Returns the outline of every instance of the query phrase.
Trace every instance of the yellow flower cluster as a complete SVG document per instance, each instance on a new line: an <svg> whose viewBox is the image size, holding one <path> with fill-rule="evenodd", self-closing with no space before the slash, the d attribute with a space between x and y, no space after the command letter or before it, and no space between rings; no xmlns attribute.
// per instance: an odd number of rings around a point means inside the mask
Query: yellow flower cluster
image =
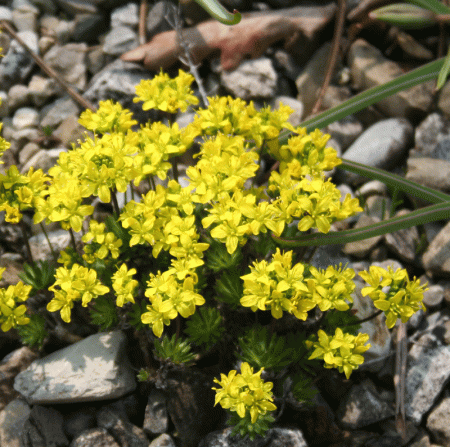
<svg viewBox="0 0 450 447"><path fill-rule="evenodd" d="M308 311L312 309L317 305L322 312L334 308L341 310L347 310L349 306L346 301L352 302L351 294L356 286L351 281L355 274L352 269L337 269L331 266L324 270L319 270L312 266L308 266L298 263L292 266L292 251L281 253L278 248L272 257L272 262L262 261L256 262L250 267L251 273L243 276L244 284L243 296L240 301L242 306L249 307L254 311L259 310L270 310L273 317L277 319L283 317L283 311L293 314L299 319L306 320Z"/></svg>
<svg viewBox="0 0 450 447"><path fill-rule="evenodd" d="M340 328L336 328L334 336L327 335L323 330L318 330L318 341L314 343L309 343L309 345L315 348L309 359L323 359L325 363L325 368L338 368L339 372L344 372L348 380L353 370L358 368L364 361L362 354L370 348L371 344L365 345L370 335L361 333L356 336L343 332Z"/></svg>
<svg viewBox="0 0 450 447"><path fill-rule="evenodd" d="M187 73L180 69L178 75L175 79L171 79L167 74L162 72L151 80L142 80L136 88L136 98L132 101L136 102L143 101L142 110L157 109L166 112L175 113L179 110L185 112L190 104L197 105L199 101L193 93L190 87L194 79L192 75Z"/></svg>
<svg viewBox="0 0 450 447"><path fill-rule="evenodd" d="M68 152L61 153L57 165L50 169L48 176L36 171L24 176L12 167L0 182L0 209L7 210L8 221L18 221L21 209L34 208L34 222L59 222L64 229L82 232L87 218L93 214L92 198L97 197L104 203L113 203L117 219L131 237L128 246L150 245L154 259L164 250L171 258L168 270L151 275L144 292L151 302L141 320L150 325L157 336L162 335L163 327L178 315L190 316L205 299L196 291L197 269L204 264L203 255L211 238L224 244L231 255L251 238L270 231L280 236L288 224L297 221L301 232L316 227L322 232L329 231L331 223L361 210L356 199L346 198L341 202L339 192L331 182L325 181L323 171L339 164L335 150L325 147L327 138L318 131L308 135L303 128L294 129L287 121L292 110L282 104L277 111L266 107L257 111L252 103L229 98L209 98L210 106L197 110L195 120L182 130L175 124L152 123L133 129L136 122L129 111L110 101L101 101L97 112L87 111L80 116L80 123L95 134L88 135ZM294 277L304 267L296 267L295 273L287 273L287 267L275 267L280 271L284 268L287 279L278 282L267 298L249 298L250 292L242 299L249 307L268 306L277 317L285 309L305 320L307 311L316 305L333 308L344 307L339 297L337 273L323 274L315 283L316 288L304 281L293 287ZM152 108L173 112L198 103L190 88L193 77L181 71L175 80L162 73L150 81L143 81L136 87L137 101L143 101L145 110ZM56 294L48 309L60 310L68 322L73 302L79 299L87 303L81 287L97 284L93 271L79 265L80 260L66 252L61 258L64 265L51 289ZM85 264L94 265L95 259L112 266L111 260L120 259L124 244L101 223L91 220L88 232L82 236ZM272 172L268 188L253 186L251 182L259 168L259 151L266 143L270 151L281 158L282 170ZM167 182L167 174L172 167L170 159L188 150L194 143L199 145L198 162L187 169L187 183L184 187L174 178ZM137 288L132 276L134 272L123 264L115 275L114 290L119 306L133 301ZM137 200L130 200L119 210L115 194L126 192L132 182L137 186L145 179L153 188ZM290 129L297 134L279 149L277 137L282 129ZM286 264L290 255L277 252L273 266ZM286 302L286 280L294 289ZM155 186L155 176L167 183ZM311 288L299 294L295 287ZM310 283L314 277L311 270L308 274ZM347 296L347 285L341 295ZM164 287L158 285L164 279Z"/></svg>
<svg viewBox="0 0 450 447"><path fill-rule="evenodd" d="M59 310L63 321L70 322L71 310L75 301L81 300L82 307L86 307L91 300L110 291L109 288L105 286L98 280L96 271L85 267L75 263L71 268L61 267L56 270L55 279L55 283L48 289L53 292L54 296L51 301L47 304L47 310L51 312Z"/></svg>
<svg viewBox="0 0 450 447"><path fill-rule="evenodd" d="M389 266L387 270L381 267L375 266L371 266L368 272L360 272L359 274L370 286L362 288L362 295L370 297L373 301L375 307L383 311L386 316L386 324L388 328L393 328L399 317L404 324L418 310L426 310L422 301L424 291L427 290L424 285L420 285L420 280L415 278L411 281L407 272L405 269L398 269L395 271Z"/></svg>
<svg viewBox="0 0 450 447"><path fill-rule="evenodd" d="M273 396L271 392L273 385L271 382L265 382L260 378L263 369L253 374L253 369L247 362L241 363L241 373L238 375L236 370L230 371L228 375L221 374L221 380L213 379L222 388L212 388L216 391L215 402L215 406L219 403L224 408L237 413L242 419L248 414L250 415L252 424L255 424L260 416L277 409L273 402Z"/></svg>
<svg viewBox="0 0 450 447"><path fill-rule="evenodd" d="M16 285L9 285L7 289L0 288L0 322L2 331L5 332L18 325L25 325L29 323L30 319L24 315L27 309L25 304L17 305L18 302L23 302L27 300L32 287L28 285L24 285L20 280ZM6 268L0 268L0 280L5 269Z"/></svg>

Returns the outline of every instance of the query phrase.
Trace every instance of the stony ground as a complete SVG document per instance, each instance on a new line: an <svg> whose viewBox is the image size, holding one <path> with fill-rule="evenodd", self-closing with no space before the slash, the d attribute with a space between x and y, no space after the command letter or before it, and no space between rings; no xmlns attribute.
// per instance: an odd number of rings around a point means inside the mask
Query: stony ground
<svg viewBox="0 0 450 447"><path fill-rule="evenodd" d="M381 316L363 324L362 331L370 334L372 346L363 367L348 380L333 372L317 384L320 391L311 407L299 408L289 401L284 416L265 439L253 442L230 439L221 411L211 411L211 378L199 371L190 373L170 372L163 389L135 382L140 352L131 332L94 333L90 327L58 325L47 353L38 353L21 346L14 332L0 333L0 446L121 446L242 446L427 447L450 446L450 399L447 384L450 374L450 281L450 224L439 222L360 242L318 249L311 263L321 267L342 262L359 271L372 264L401 266L430 284L424 300L428 311L416 314L407 324L408 352L405 394L406 436L403 440L395 428L395 359L398 331L387 331ZM3 168L15 163L23 173L31 166L48 170L84 131L76 121L82 109L106 99L114 99L131 108L142 122L149 118L132 101L135 85L143 78L152 78L161 67L174 74L181 65L177 56L187 57L177 45L172 24L175 20L169 1L148 2L146 12L139 11L144 3L121 0L1 0L0 17L16 35L4 30L0 37L5 56L0 63L0 89L3 136L11 142L11 150L5 153ZM260 105L286 103L294 109L292 124L298 124L315 110L331 50L335 14L340 13L335 3L298 4L295 0L226 0L222 4L245 13L242 27L219 42L220 28L194 3L183 2L184 33L193 38L191 49L199 64L199 76L208 95L232 94ZM391 170L409 179L450 193L450 82L438 93L432 81L395 95L366 110L328 126L332 145L344 158ZM387 82L402 73L437 57L440 36L437 29L408 33L366 20L369 1L348 0L344 30L332 81L321 99L320 111L333 106L367 88ZM386 218L392 199L385 185L338 170L332 176L342 192L365 198L366 212L336 228L368 225ZM0 217L0 266L6 267L2 286L16 283L26 255L20 233ZM33 233L30 246L36 260L50 257L42 233L28 222ZM360 294L363 284L358 282L354 306L362 319L374 312ZM396 216L412 211L417 203L405 196L402 203L392 206ZM55 229L49 236L56 246L63 249L69 242L65 232ZM41 68L24 47L24 43L43 60ZM177 117L181 126L190 119L189 113Z"/></svg>

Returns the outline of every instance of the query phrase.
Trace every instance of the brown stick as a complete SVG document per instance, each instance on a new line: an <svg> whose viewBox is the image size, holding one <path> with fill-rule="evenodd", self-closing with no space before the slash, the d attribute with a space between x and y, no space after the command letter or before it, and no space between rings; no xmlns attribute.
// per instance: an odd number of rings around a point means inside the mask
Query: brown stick
<svg viewBox="0 0 450 447"><path fill-rule="evenodd" d="M396 408L395 413L395 423L397 431L401 435L403 440L406 440L406 428L405 405L405 390L407 355L407 341L406 324L401 322L400 322L397 329L396 352L396 356L394 380Z"/></svg>
<svg viewBox="0 0 450 447"><path fill-rule="evenodd" d="M84 108L89 109L95 112L96 109L94 105L84 98L78 93L68 84L63 80L61 76L57 74L54 70L45 63L42 58L33 52L28 46L17 34L7 21L0 21L0 28L3 29L23 47L32 57L40 68L50 77L56 80L69 95L79 104Z"/></svg>
<svg viewBox="0 0 450 447"><path fill-rule="evenodd" d="M326 73L321 90L320 91L316 102L311 112L312 116L320 110L324 96L329 85L334 72L337 61L343 31L344 27L344 23L346 8L346 4L345 0L338 0L338 9L336 15L337 15L332 44Z"/></svg>
<svg viewBox="0 0 450 447"><path fill-rule="evenodd" d="M148 8L147 0L141 0L139 12L139 26L138 30L139 40L139 44L142 45L146 43L147 42L146 29L146 20Z"/></svg>

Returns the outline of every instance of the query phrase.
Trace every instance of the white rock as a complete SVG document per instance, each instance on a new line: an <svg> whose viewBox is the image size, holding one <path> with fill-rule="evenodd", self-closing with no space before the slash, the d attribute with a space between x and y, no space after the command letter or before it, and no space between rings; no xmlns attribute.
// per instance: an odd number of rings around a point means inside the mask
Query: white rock
<svg viewBox="0 0 450 447"><path fill-rule="evenodd" d="M13 121L12 122L14 127L18 130L23 129L27 127L34 127L39 125L39 113L36 109L28 107L22 107L16 111L13 117Z"/></svg>
<svg viewBox="0 0 450 447"><path fill-rule="evenodd" d="M126 356L126 337L121 331L94 334L81 341L35 361L27 369L16 376L14 384L14 389L23 395L31 404L44 404L67 403L103 400L118 398L136 389L136 382L135 375Z"/></svg>

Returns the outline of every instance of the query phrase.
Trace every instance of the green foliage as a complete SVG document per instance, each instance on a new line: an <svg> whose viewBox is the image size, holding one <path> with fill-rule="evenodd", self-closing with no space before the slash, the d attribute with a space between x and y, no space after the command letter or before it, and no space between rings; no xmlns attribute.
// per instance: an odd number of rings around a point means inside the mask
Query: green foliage
<svg viewBox="0 0 450 447"><path fill-rule="evenodd" d="M101 331L106 331L112 328L118 324L117 307L112 299L104 296L99 296L94 302L93 308L89 310L90 315L92 323L100 327Z"/></svg>
<svg viewBox="0 0 450 447"><path fill-rule="evenodd" d="M264 437L270 426L275 420L273 416L269 413L264 414L259 416L256 422L252 424L250 415L248 412L242 419L238 414L233 412L227 422L227 425L234 426L230 436L234 436L238 434L242 437L248 436L252 442L257 436Z"/></svg>
<svg viewBox="0 0 450 447"><path fill-rule="evenodd" d="M216 293L216 299L229 305L233 308L235 308L239 306L243 291L243 287L242 282L238 273L234 271L224 271L216 281L216 285L215 289Z"/></svg>
<svg viewBox="0 0 450 447"><path fill-rule="evenodd" d="M317 388L313 387L313 380L309 377L302 373L296 373L291 376L292 382L291 390L294 397L298 402L307 405L311 403L311 401L318 392Z"/></svg>
<svg viewBox="0 0 450 447"><path fill-rule="evenodd" d="M33 286L32 292L36 292L38 291L47 289L54 282L55 268L53 264L47 261L38 261L31 264L26 263L23 265L24 271L18 275L21 280L26 284Z"/></svg>
<svg viewBox="0 0 450 447"><path fill-rule="evenodd" d="M238 340L240 351L236 356L240 359L259 369L263 368L272 370L277 372L292 363L292 360L295 354L293 349L287 346L284 337L273 334L271 335L266 327L253 327L242 336Z"/></svg>
<svg viewBox="0 0 450 447"><path fill-rule="evenodd" d="M48 333L45 327L45 321L43 317L37 314L33 314L29 316L30 322L26 325L20 325L16 328L19 335L22 343L27 346L41 348Z"/></svg>
<svg viewBox="0 0 450 447"><path fill-rule="evenodd" d="M218 341L222 337L224 330L222 323L222 317L218 309L205 307L200 307L198 311L186 322L187 326L185 330L186 334L189 336L189 340L197 345L205 345L206 349L208 349Z"/></svg>
<svg viewBox="0 0 450 447"><path fill-rule="evenodd" d="M225 270L231 269L237 266L241 263L243 259L241 249L238 247L236 251L231 254L229 254L225 246L214 241L212 241L209 249L206 254L206 266L214 272L221 272Z"/></svg>
<svg viewBox="0 0 450 447"><path fill-rule="evenodd" d="M178 364L188 364L192 363L195 357L195 353L191 352L191 347L188 341L186 340L177 339L175 333L170 339L166 334L162 340L155 340L154 345L156 356L161 359L170 361L171 363Z"/></svg>
<svg viewBox="0 0 450 447"><path fill-rule="evenodd" d="M346 311L340 311L332 310L327 312L324 317L322 326L327 333L334 331L335 327L345 328L345 331L353 335L356 335L361 327L358 323L359 319L353 312L350 306L350 309Z"/></svg>
<svg viewBox="0 0 450 447"><path fill-rule="evenodd" d="M140 330L144 328L145 326L142 321L141 317L143 313L147 312L146 306L147 308L147 305L145 301L140 301L142 302L137 302L133 304L131 310L128 314L129 322L136 330Z"/></svg>
<svg viewBox="0 0 450 447"><path fill-rule="evenodd" d="M137 380L140 382L146 382L148 381L150 377L150 373L145 369L141 368L138 373L137 376Z"/></svg>

